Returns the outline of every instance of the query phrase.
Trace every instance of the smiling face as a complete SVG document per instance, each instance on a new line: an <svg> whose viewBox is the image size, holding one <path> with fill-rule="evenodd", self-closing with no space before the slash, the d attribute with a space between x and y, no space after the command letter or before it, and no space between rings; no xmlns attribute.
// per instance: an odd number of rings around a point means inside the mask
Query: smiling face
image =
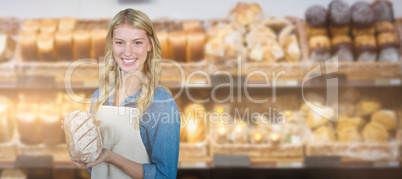
<svg viewBox="0 0 402 179"><path fill-rule="evenodd" d="M127 24L124 24L117 27L113 32L112 46L113 50L114 58L122 71L126 73L134 71L143 71L143 67L146 60L148 51L150 51L152 47L151 43L149 40L145 31L132 26Z"/></svg>

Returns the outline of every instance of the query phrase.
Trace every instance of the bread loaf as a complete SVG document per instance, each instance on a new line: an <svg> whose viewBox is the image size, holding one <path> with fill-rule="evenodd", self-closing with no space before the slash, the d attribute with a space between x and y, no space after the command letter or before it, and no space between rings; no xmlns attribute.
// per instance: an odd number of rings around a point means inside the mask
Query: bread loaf
<svg viewBox="0 0 402 179"><path fill-rule="evenodd" d="M93 162L100 156L102 149L102 143L100 131L97 125L95 118L90 113L83 111L80 110L71 112L65 119L64 122L64 130L66 138L66 142L71 159L78 162L86 163Z"/></svg>

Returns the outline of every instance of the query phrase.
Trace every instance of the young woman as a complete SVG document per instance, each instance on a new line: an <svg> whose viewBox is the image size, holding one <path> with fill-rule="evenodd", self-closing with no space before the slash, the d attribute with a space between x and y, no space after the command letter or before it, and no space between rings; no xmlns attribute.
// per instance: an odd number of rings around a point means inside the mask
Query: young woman
<svg viewBox="0 0 402 179"><path fill-rule="evenodd" d="M176 178L179 152L180 124L180 118L177 106L169 91L160 85L161 71L160 61L161 57L160 45L150 19L145 13L132 9L125 9L117 14L113 19L106 38L105 66L99 78L99 89L93 94L91 107L91 111L100 121L100 128L102 136L103 148L102 153L98 160L92 163L85 164L72 162L79 167L92 168L91 178ZM138 110L129 110L134 108Z"/></svg>

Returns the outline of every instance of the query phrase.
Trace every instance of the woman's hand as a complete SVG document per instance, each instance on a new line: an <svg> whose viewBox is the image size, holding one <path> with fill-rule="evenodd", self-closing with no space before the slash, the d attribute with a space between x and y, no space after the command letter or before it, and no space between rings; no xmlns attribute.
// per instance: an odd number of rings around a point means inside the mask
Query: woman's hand
<svg viewBox="0 0 402 179"><path fill-rule="evenodd" d="M103 148L102 151L101 156L94 162L86 164L86 166L87 168L96 166L97 165L101 163L105 162L109 163L111 159L111 157L112 151L111 151L108 149Z"/></svg>
<svg viewBox="0 0 402 179"><path fill-rule="evenodd" d="M71 160L73 161L71 162L79 168L81 168L85 167L86 164L74 161L75 160Z"/></svg>

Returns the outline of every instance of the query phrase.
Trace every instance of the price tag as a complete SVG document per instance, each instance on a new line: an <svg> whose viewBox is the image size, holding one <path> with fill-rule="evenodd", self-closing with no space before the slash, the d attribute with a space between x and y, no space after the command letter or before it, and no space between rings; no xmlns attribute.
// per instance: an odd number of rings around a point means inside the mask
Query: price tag
<svg viewBox="0 0 402 179"><path fill-rule="evenodd" d="M180 167L183 168L205 168L207 167L207 163L205 162L180 162Z"/></svg>
<svg viewBox="0 0 402 179"><path fill-rule="evenodd" d="M341 159L340 157L332 156L306 156L304 159L306 167L318 168L329 167L337 167L341 166Z"/></svg>
<svg viewBox="0 0 402 179"><path fill-rule="evenodd" d="M390 81L390 85L401 85L401 79L391 79Z"/></svg>

